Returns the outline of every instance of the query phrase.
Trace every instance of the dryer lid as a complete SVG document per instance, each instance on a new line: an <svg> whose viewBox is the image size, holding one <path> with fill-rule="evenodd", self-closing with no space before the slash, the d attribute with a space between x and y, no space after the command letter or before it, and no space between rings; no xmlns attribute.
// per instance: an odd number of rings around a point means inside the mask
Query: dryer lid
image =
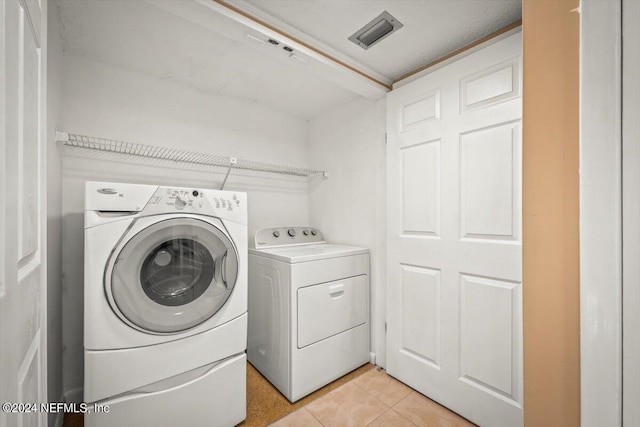
<svg viewBox="0 0 640 427"><path fill-rule="evenodd" d="M288 246L282 247L274 247L266 249L250 249L250 253L256 255L265 257L289 263L296 263L320 260L339 257L356 255L369 253L369 249L360 247L322 243L311 245Z"/></svg>

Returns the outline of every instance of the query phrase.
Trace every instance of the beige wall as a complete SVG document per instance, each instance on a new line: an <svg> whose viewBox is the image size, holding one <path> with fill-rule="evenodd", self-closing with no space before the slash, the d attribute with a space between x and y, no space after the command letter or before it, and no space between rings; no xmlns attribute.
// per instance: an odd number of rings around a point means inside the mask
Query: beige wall
<svg viewBox="0 0 640 427"><path fill-rule="evenodd" d="M580 426L579 291L579 87L579 14L573 10L579 6L579 0L523 0L524 95L523 100L523 267L524 315L524 399L525 423L527 427Z"/></svg>

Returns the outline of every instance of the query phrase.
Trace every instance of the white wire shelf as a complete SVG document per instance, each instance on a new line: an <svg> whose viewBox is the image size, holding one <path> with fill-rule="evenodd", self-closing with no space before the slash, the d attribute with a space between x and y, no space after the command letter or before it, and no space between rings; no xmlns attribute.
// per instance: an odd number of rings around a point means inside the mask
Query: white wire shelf
<svg viewBox="0 0 640 427"><path fill-rule="evenodd" d="M91 151L115 155L109 158L115 160L119 155L126 156L133 156L142 159L146 158L158 161L166 161L185 164L191 164L216 168L226 168L234 170L238 169L247 171L262 172L307 177L320 176L324 178L328 177L327 171L273 164L264 162L253 161L190 151L158 146L148 145L94 137L57 131L56 140L58 144L65 148L70 148L74 150Z"/></svg>

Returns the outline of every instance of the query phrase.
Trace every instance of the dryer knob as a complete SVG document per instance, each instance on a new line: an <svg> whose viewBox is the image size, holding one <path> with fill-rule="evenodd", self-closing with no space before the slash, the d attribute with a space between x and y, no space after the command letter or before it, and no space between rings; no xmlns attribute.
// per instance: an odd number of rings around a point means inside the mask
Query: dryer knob
<svg viewBox="0 0 640 427"><path fill-rule="evenodd" d="M317 230L313 229L315 230L311 230L311 234L314 236L317 235Z"/></svg>
<svg viewBox="0 0 640 427"><path fill-rule="evenodd" d="M295 229L289 229L288 231L288 235L292 237L295 237L296 233Z"/></svg>
<svg viewBox="0 0 640 427"><path fill-rule="evenodd" d="M273 232L273 236L277 238L280 236L280 232L276 230L274 231Z"/></svg>
<svg viewBox="0 0 640 427"><path fill-rule="evenodd" d="M306 228L303 232L303 233L305 236L309 235L309 230L306 230Z"/></svg>

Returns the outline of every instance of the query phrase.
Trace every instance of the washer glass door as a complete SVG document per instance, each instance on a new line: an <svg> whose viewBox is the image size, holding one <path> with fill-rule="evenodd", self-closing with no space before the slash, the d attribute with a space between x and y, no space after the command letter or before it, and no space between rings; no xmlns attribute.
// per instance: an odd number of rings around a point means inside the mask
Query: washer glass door
<svg viewBox="0 0 640 427"><path fill-rule="evenodd" d="M226 302L234 288L238 272L238 260L235 246L221 230L208 222L191 218L176 218L160 221L145 228L130 239L116 256L110 278L111 293L116 310L133 325L143 330L158 333L175 333L195 327L213 316Z"/></svg>

